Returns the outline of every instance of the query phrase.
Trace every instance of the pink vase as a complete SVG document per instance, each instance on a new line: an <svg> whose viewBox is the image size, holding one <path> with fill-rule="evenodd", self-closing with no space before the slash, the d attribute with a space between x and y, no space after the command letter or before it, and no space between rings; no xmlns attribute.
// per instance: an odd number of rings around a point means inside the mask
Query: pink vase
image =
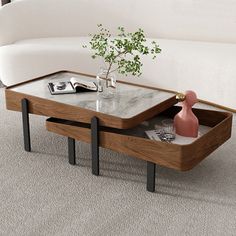
<svg viewBox="0 0 236 236"><path fill-rule="evenodd" d="M195 92L191 91L187 91L186 90L185 99L182 103L182 109L174 118L174 125L176 132L176 134L187 137L198 137L199 122L197 117L196 117L192 111L192 107L198 100Z"/></svg>

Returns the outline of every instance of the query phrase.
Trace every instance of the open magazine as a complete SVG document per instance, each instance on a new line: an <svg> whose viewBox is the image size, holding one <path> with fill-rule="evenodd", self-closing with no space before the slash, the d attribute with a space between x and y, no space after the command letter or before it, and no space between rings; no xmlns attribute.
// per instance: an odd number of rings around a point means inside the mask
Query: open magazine
<svg viewBox="0 0 236 236"><path fill-rule="evenodd" d="M69 94L81 92L92 91L97 91L97 87L96 83L89 81L88 81L78 78L73 77L69 80L71 81L59 82L52 82L48 83L48 87L52 95L63 94Z"/></svg>

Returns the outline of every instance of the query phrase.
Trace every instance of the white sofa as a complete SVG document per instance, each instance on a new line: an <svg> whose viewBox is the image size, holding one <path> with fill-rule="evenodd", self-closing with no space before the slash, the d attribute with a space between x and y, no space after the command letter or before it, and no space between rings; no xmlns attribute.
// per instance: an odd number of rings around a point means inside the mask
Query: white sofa
<svg viewBox="0 0 236 236"><path fill-rule="evenodd" d="M140 0L17 0L0 8L0 77L3 83L7 86L61 70L68 70L96 74L102 64L100 60L92 60L90 50L82 48L82 44L90 39L86 36L97 31L97 24L101 23L114 31L119 26L123 26L130 31L143 28L150 39L156 39L163 51L155 62L145 56L144 61L143 75L139 78L118 78L133 82L178 91L183 91L189 89L195 90L199 98L217 104L234 109L236 108L236 1L228 0L152 0L146 1Z"/></svg>

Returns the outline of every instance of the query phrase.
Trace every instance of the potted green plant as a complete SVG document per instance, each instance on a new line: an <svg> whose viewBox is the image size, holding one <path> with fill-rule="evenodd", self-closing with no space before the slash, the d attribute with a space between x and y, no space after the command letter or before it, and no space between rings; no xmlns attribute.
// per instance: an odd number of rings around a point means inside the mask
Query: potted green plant
<svg viewBox="0 0 236 236"><path fill-rule="evenodd" d="M93 35L90 35L91 39L89 43L91 48L93 52L92 58L95 59L98 57L104 58L103 59L107 68L102 68L100 72L97 76L98 84L98 93L106 98L110 98L114 96L116 89L116 78L113 72L117 72L121 74L126 76L130 74L134 76L140 76L142 73L141 69L143 65L141 61L141 55L151 55L154 60L157 56L157 54L161 52L161 50L158 45L157 42L153 41L148 46L146 37L143 30L139 29L138 31L129 33L125 32L124 27L118 27L118 33L116 37L112 37L110 31L102 26L102 24L98 25L99 32ZM87 44L83 46L87 48Z"/></svg>

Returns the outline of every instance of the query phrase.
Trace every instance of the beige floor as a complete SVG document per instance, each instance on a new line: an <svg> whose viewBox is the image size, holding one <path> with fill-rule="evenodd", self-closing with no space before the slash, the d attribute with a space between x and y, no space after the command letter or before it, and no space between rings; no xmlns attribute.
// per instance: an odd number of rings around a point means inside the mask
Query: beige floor
<svg viewBox="0 0 236 236"><path fill-rule="evenodd" d="M44 127L44 117L31 116L32 134L32 143L33 151L29 153L24 152L22 146L22 138L21 117L20 113L5 111L3 89L0 89L0 225L0 235L34 236L43 235L127 235L131 236L146 235L194 235L198 236L209 235L236 235L236 142L235 125L232 139L215 152L192 171L182 173L161 167L157 167L156 194L149 193L145 191L146 171L146 162L135 159L106 150L101 150L101 177L91 176L90 161L90 150L89 145L82 143L77 143L78 166L72 166L68 165L67 156L66 139L62 137L47 132Z"/></svg>

